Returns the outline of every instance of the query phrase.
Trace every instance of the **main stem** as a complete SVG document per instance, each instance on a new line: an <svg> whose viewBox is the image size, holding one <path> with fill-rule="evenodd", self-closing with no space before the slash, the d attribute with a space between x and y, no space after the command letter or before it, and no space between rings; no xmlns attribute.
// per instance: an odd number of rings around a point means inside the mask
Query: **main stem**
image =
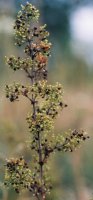
<svg viewBox="0 0 93 200"><path fill-rule="evenodd" d="M38 132L38 146L39 150L38 153L39 159L40 173L41 185L42 188L43 179L43 164L42 153L41 138L41 134L42 133ZM33 108L33 115L35 121L36 119L36 100L34 96L33 95L32 93L32 100L33 104L32 102ZM35 80L34 79L34 71L32 70L34 70L32 66L31 80L33 86ZM45 196L43 192L43 188L40 189L42 190L41 194L41 199L39 200L45 200Z"/></svg>

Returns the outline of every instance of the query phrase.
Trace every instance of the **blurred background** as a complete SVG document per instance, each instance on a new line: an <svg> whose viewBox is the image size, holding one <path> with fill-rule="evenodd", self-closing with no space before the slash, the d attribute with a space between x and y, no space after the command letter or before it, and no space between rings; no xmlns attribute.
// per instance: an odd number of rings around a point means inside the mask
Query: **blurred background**
<svg viewBox="0 0 93 200"><path fill-rule="evenodd" d="M86 141L81 147L73 153L66 153L64 154L60 153L56 154L52 160L52 170L51 172L53 180L54 189L48 200L89 200L93 198L93 121L93 1L91 0L30 0L30 2L34 4L40 9L41 13L40 23L46 23L50 34L50 40L52 43L52 55L49 61L49 79L52 84L58 81L64 86L64 100L68 105L68 106L57 119L55 123L55 134L58 132L62 132L65 130L77 128L82 128L88 132L90 136L90 140ZM22 155L28 160L30 159L30 153L29 149L26 149L26 141L28 136L27 127L25 120L26 114L29 110L29 104L23 98L18 102L11 104L5 97L5 84L14 82L12 81L26 81L24 74L18 72L14 73L5 64L5 56L16 55L20 54L20 50L13 44L15 43L14 39L13 24L18 10L20 10L20 4L24 4L26 0L0 0L0 200L28 200L32 199L29 194L17 195L11 190L5 190L2 184L4 176L4 169L5 159L10 157Z"/></svg>

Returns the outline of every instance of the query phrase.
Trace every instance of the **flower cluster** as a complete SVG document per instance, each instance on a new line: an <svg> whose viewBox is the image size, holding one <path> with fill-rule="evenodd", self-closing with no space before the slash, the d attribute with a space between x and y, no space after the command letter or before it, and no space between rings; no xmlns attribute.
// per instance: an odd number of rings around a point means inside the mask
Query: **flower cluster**
<svg viewBox="0 0 93 200"><path fill-rule="evenodd" d="M36 168L33 173L29 168L26 161L25 161L22 156L21 158L17 159L18 158L13 158L9 160L7 160L5 175L5 180L4 185L6 185L8 187L13 187L16 193L19 193L23 191L21 190L27 190L33 194L33 196L37 196L37 197L43 193L48 193L51 188L50 189L50 184L47 184L47 181L46 184L42 182L42 184L41 185L40 179L36 173L37 173L37 168Z"/></svg>
<svg viewBox="0 0 93 200"><path fill-rule="evenodd" d="M32 114L28 115L27 120L27 121L29 125L29 127L31 134L35 135L35 133L41 132L45 132L46 133L50 131L51 131L51 130L53 127L53 120L51 120L49 116L48 116L44 113L37 113L36 116L35 120L34 117Z"/></svg>
<svg viewBox="0 0 93 200"><path fill-rule="evenodd" d="M89 137L83 130L79 130L79 131L75 129L76 130L71 131L71 130L67 132L62 136L59 136L59 137L56 142L55 149L59 151L68 152L66 151L73 152L81 143L82 142L89 138Z"/></svg>
<svg viewBox="0 0 93 200"><path fill-rule="evenodd" d="M38 20L39 16L39 12L32 4L28 3L27 2L26 6L21 6L22 8L21 12L20 10L17 16L17 20L16 18L14 29L15 29L16 37L17 44L20 46L21 45L25 42L26 42L29 37L29 32L31 21L35 21L34 22Z"/></svg>
<svg viewBox="0 0 93 200"><path fill-rule="evenodd" d="M22 10L18 13L14 28L15 29L16 43L19 47L20 46L24 43L25 43L25 47L24 51L26 55L26 58L19 58L21 57L15 58L14 56L10 56L12 57L6 59L7 64L15 71L21 69L25 71L26 71L28 77L32 79L41 80L41 78L46 79L47 79L47 70L46 66L48 61L48 56L49 58L50 54L51 43L49 42L48 41L47 37L49 36L49 32L46 29L46 24L42 26L38 27L37 21L39 17L39 12L32 4L28 3L27 2L26 6L22 6ZM31 73L31 69L34 68L32 75ZM36 26L35 24L36 21Z"/></svg>
<svg viewBox="0 0 93 200"><path fill-rule="evenodd" d="M37 62L40 68L41 67L45 66L45 65L47 62L47 58L49 55L50 51L51 43L50 44L46 38L44 41L39 41L40 37L39 33L38 36L38 42L34 41L30 44L29 42L28 44L25 48L25 52L27 55L31 55L32 60L35 60L36 64Z"/></svg>
<svg viewBox="0 0 93 200"><path fill-rule="evenodd" d="M85 140L90 138L89 137L86 132L85 132L82 130L76 130L76 129L72 131L70 130L62 134L53 135L55 134L52 131L51 134L51 138L50 140L50 135L47 134L43 135L42 144L41 142L42 150L42 156L43 154L42 159L43 157L42 162L43 166L46 162L51 153L58 151L61 152L72 152L78 147L79 147L82 142L87 141ZM36 137L36 134L30 145L32 150L36 150L38 153L38 145L37 140L38 142L38 137Z"/></svg>
<svg viewBox="0 0 93 200"><path fill-rule="evenodd" d="M6 58L6 61L7 63L10 67L12 69L15 71L21 69L22 70L26 70L31 69L33 64L31 59L29 58L23 59L19 57L17 58L13 56L9 57L11 58Z"/></svg>
<svg viewBox="0 0 93 200"><path fill-rule="evenodd" d="M31 100L30 97L32 93L32 87L30 86L25 86L18 83L15 83L11 85L6 85L6 89L5 87L6 93L6 98L7 98L12 102L13 102L19 99L20 94L21 95L29 99L30 100Z"/></svg>
<svg viewBox="0 0 93 200"><path fill-rule="evenodd" d="M35 104L36 102L36 109L37 113L44 113L49 116L53 118L58 114L59 108L61 108L61 110L65 107L67 107L67 105L63 103L63 92L61 84L57 83L56 84L55 86L49 85L48 86L47 81L40 81L30 86L31 85L25 86L18 83L14 83L13 85L6 85L6 97L10 99L11 102L13 102L19 98L19 95L22 95L28 98L31 102L31 104ZM36 99L35 101L36 97L38 99L41 97L43 100L42 104L41 106L37 105L38 101ZM31 97L31 95L34 95L35 97L35 98L34 101Z"/></svg>
<svg viewBox="0 0 93 200"><path fill-rule="evenodd" d="M18 100L18 96L20 95L20 85L19 84L16 84L12 85L8 86L10 85L6 85L6 89L5 87L6 91L6 98L9 98L10 101L13 102L16 100Z"/></svg>
<svg viewBox="0 0 93 200"><path fill-rule="evenodd" d="M8 160L6 166L5 178L5 182L4 184L9 187L10 186L12 186L17 193L18 193L22 190L26 188L29 188L32 181L31 174L32 174L30 169L29 169L27 164L23 158L22 157L18 159L11 158L13 159Z"/></svg>

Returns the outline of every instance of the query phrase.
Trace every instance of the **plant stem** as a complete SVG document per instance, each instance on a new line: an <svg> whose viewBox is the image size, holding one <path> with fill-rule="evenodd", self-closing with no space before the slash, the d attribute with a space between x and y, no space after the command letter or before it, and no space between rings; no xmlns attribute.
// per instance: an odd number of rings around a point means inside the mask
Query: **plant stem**
<svg viewBox="0 0 93 200"><path fill-rule="evenodd" d="M42 153L41 140L41 135L39 131L38 136L38 145L39 149L38 153L39 159L40 173L41 184L41 188L42 187L43 179L43 164ZM35 99L32 94L33 102L34 102L33 105L33 116L35 121L36 119L36 108L35 103L36 105L35 100ZM39 200L45 200L45 195L43 194L43 190L41 193L41 199ZM42 190L43 188L40 189Z"/></svg>
<svg viewBox="0 0 93 200"><path fill-rule="evenodd" d="M39 159L40 173L41 185L42 188L43 179L43 164L42 153L41 138L41 134L42 133L38 132L38 146L39 150L38 153ZM34 96L33 95L32 93L32 100L33 104L32 102L33 108L33 115L35 121L36 119L36 101L34 100L36 100ZM33 85L35 80L34 79L33 72L33 68L32 66L31 79L32 85ZM45 200L45 195L43 193L43 188L40 189L42 190L41 193L41 199L39 200ZM37 198L39 199L38 195Z"/></svg>
<svg viewBox="0 0 93 200"><path fill-rule="evenodd" d="M42 156L42 152L41 141L41 137L40 133L38 133L38 137L39 149L39 159L40 171L41 183L42 185L43 177L43 165Z"/></svg>

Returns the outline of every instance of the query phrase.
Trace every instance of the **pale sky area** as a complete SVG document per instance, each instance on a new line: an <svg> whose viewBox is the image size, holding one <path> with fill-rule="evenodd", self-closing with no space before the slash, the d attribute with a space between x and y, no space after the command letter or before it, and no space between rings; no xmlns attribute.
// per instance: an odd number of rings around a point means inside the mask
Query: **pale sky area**
<svg viewBox="0 0 93 200"><path fill-rule="evenodd" d="M74 39L87 43L89 43L93 42L93 7L83 7L78 9L73 13L72 13L71 17L70 21L71 19L71 25L72 35Z"/></svg>
<svg viewBox="0 0 93 200"><path fill-rule="evenodd" d="M72 41L71 42L72 52L78 56L80 56L84 58L89 64L93 64L93 7L87 6L85 7L81 7L77 9L71 14L70 19L70 29Z"/></svg>

